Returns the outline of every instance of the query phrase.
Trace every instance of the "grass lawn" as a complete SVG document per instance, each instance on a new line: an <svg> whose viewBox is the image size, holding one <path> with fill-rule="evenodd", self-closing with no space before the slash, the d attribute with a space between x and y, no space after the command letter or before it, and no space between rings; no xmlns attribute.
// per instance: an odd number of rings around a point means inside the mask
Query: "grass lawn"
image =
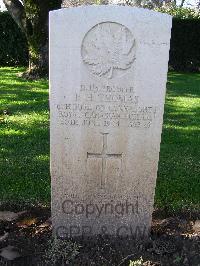
<svg viewBox="0 0 200 266"><path fill-rule="evenodd" d="M0 174L0 201L30 202L49 203L50 199L49 147L49 122L48 99L48 84L46 80L36 81L26 81L16 76L17 73L23 70L19 68L0 68ZM183 208L192 208L195 206L200 210L200 96L200 74L189 74L169 73L166 103L160 157L158 176L156 192L156 206L162 208L169 207L170 210L177 210Z"/></svg>

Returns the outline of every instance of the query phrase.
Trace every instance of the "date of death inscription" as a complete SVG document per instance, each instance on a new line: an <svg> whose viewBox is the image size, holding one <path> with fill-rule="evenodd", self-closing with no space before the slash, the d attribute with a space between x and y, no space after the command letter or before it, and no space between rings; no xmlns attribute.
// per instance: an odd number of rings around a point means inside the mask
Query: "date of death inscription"
<svg viewBox="0 0 200 266"><path fill-rule="evenodd" d="M150 128L154 119L155 119L157 110L155 106L142 106L139 102L139 96L136 95L133 87L128 87L106 86L98 87L93 84L87 86L82 84L79 91L74 94L74 100L71 102L60 103L56 105L58 116L59 124L66 126L73 127L107 127L111 128L118 127L143 128Z"/></svg>

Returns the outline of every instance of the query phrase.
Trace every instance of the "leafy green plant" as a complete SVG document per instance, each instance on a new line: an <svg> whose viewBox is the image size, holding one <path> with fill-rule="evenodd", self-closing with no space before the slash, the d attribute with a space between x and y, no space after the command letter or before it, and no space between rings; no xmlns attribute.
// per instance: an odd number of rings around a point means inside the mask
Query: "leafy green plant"
<svg viewBox="0 0 200 266"><path fill-rule="evenodd" d="M79 253L79 246L75 243L69 240L65 240L59 239L55 237L56 238L52 238L48 241L47 248L47 249L44 256L44 259L47 265L59 265L64 265L70 263Z"/></svg>
<svg viewBox="0 0 200 266"><path fill-rule="evenodd" d="M159 7L157 7L153 10L158 11L164 13L166 13L176 18L185 19L200 19L200 14L199 10L191 8L185 7L179 7L172 3L165 6Z"/></svg>
<svg viewBox="0 0 200 266"><path fill-rule="evenodd" d="M140 259L132 261L130 259L129 266L142 266L143 265L143 261L142 256Z"/></svg>

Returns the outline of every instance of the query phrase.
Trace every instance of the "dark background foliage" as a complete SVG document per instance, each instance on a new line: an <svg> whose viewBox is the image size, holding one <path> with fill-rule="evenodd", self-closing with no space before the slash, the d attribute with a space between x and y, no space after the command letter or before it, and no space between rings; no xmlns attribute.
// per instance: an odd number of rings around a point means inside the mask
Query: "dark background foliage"
<svg viewBox="0 0 200 266"><path fill-rule="evenodd" d="M8 13L9 12L0 12L0 66L27 66L28 64L28 51L26 39L24 35L19 28L12 18Z"/></svg>
<svg viewBox="0 0 200 266"><path fill-rule="evenodd" d="M200 71L200 19L186 19L174 18L173 23L171 41L170 57L169 62L170 68L177 71L181 71L196 72ZM28 50L25 36L23 35L18 27L11 17L7 12L0 12L0 66L28 66Z"/></svg>
<svg viewBox="0 0 200 266"><path fill-rule="evenodd" d="M171 39L170 58L169 63L171 68L177 71L181 71L196 72L200 71L200 19L182 19L174 18L173 23Z"/></svg>

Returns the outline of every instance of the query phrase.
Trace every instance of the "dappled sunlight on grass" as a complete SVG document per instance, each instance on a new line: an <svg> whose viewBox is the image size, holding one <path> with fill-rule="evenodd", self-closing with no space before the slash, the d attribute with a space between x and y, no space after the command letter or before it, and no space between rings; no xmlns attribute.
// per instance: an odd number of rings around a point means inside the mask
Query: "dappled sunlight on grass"
<svg viewBox="0 0 200 266"><path fill-rule="evenodd" d="M169 73L167 93L162 138L158 177L156 191L156 201L157 205L177 209L175 208L186 207L193 205L200 206L200 123L200 74L191 74Z"/></svg>
<svg viewBox="0 0 200 266"><path fill-rule="evenodd" d="M3 200L11 199L17 201L23 200L34 201L50 201L50 185L49 162L49 127L48 94L48 82L44 80L36 81L27 81L15 75L24 69L0 68L0 89L1 93L0 102L0 114L1 120L0 124L1 130L0 136L1 140L0 144L2 157L0 161L0 167L1 183L0 198Z"/></svg>
<svg viewBox="0 0 200 266"><path fill-rule="evenodd" d="M19 135L17 136L21 135L25 135L29 132L25 130L8 129L5 129L4 131L4 135L11 136L12 135L16 135L14 136Z"/></svg>

